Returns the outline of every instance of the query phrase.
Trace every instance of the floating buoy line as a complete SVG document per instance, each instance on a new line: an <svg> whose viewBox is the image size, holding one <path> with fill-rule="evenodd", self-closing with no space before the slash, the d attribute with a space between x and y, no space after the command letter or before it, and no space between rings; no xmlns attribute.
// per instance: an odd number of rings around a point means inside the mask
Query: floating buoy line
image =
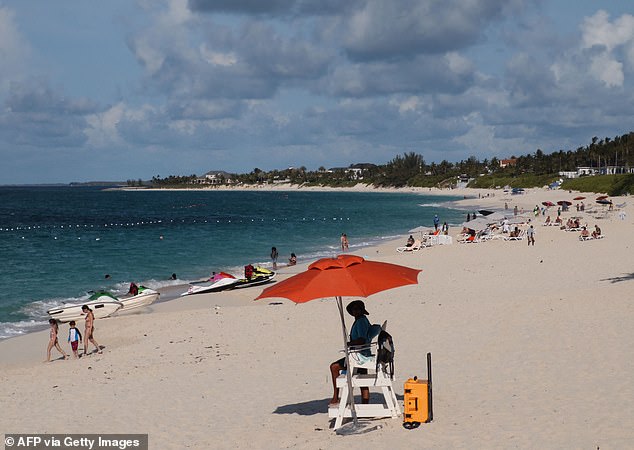
<svg viewBox="0 0 634 450"><path fill-rule="evenodd" d="M180 219L119 222L115 222L100 224L75 224L53 225L18 226L10 227L0 227L0 232L22 232L27 231L50 230L71 231L88 229L99 230L118 228L128 228L149 226L156 225L167 226L171 225L212 224L234 224L272 222L339 222L350 221L349 217L345 218L339 217L314 217L310 218L304 217L300 219L278 218L273 218L267 219L263 218L241 219L218 219L214 220L204 219Z"/></svg>

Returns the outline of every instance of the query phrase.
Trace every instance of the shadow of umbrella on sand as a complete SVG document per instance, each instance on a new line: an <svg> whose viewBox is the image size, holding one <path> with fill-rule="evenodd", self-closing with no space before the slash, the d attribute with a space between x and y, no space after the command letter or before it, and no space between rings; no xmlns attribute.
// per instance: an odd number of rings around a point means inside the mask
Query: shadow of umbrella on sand
<svg viewBox="0 0 634 450"><path fill-rule="evenodd" d="M310 264L307 270L291 277L265 289L255 300L276 297L286 298L297 303L303 303L311 300L328 297L335 297L341 320L346 362L346 366L350 368L348 342L343 309L342 296L366 297L379 292L397 287L418 283L417 279L421 270L393 264L366 260L360 256L352 255L340 255L335 258L324 258ZM358 420L354 406L351 375L351 371L347 369L348 401L350 405L353 421L351 432L358 430Z"/></svg>

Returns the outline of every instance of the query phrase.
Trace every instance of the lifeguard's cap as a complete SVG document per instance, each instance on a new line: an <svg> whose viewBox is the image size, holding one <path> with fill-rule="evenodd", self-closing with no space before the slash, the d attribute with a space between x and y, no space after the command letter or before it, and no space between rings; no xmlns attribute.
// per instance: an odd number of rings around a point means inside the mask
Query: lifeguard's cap
<svg viewBox="0 0 634 450"><path fill-rule="evenodd" d="M352 309L355 307L359 307L365 315L369 315L369 314L365 308L364 302L360 300L355 300L351 302L346 306L346 308L347 312L352 315Z"/></svg>

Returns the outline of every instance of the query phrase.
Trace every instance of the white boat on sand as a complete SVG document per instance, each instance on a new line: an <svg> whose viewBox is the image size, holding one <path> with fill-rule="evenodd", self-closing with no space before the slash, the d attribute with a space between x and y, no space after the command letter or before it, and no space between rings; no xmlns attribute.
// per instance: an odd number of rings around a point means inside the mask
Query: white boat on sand
<svg viewBox="0 0 634 450"><path fill-rule="evenodd" d="M100 298L93 300L89 300L80 304L65 304L59 307L53 308L47 311L50 317L63 323L67 322L81 320L86 316L82 313L82 306L87 305L92 311L95 318L99 319L107 317L115 313L123 307L122 303L111 298L107 297L108 298Z"/></svg>
<svg viewBox="0 0 634 450"><path fill-rule="evenodd" d="M119 302L123 305L121 309L117 311L117 314L123 313L150 305L158 299L160 295L160 293L152 289L142 286L138 286L138 292L135 294L122 297L116 297L107 292L102 292L102 297L105 301L106 296Z"/></svg>
<svg viewBox="0 0 634 450"><path fill-rule="evenodd" d="M103 291L94 293L86 302L78 304L65 304L59 307L53 308L47 311L51 318L57 319L61 322L77 321L83 319L85 315L82 312L82 306L86 305L90 307L96 319L100 319L110 316L115 313L125 312L149 305L158 299L160 295L157 291L140 286L137 294L126 297L118 298L110 293Z"/></svg>

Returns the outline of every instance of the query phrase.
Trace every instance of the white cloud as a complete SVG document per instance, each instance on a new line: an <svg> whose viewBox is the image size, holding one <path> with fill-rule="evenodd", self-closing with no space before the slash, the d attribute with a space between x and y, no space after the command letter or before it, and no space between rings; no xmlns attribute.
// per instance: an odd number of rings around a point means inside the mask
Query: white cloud
<svg viewBox="0 0 634 450"><path fill-rule="evenodd" d="M608 87L622 87L625 80L624 65L619 59L626 61L628 70L634 70L634 16L625 13L611 23L609 15L606 11L600 10L592 16L586 18L581 26L582 34L582 49L598 52L591 55L590 73L596 79L601 81Z"/></svg>
<svg viewBox="0 0 634 450"><path fill-rule="evenodd" d="M400 114L405 114L409 112L416 112L421 105L421 99L417 96L411 96L402 101L391 100L390 104L395 105L398 109Z"/></svg>
<svg viewBox="0 0 634 450"><path fill-rule="evenodd" d="M594 46L604 46L609 53L617 47L625 44L634 40L634 16L628 14L624 14L613 22L609 22L609 15L606 11L600 10L594 15L585 19L581 27L583 34L583 48L590 48Z"/></svg>
<svg viewBox="0 0 634 450"><path fill-rule="evenodd" d="M0 6L0 92L7 89L9 83L13 80L22 78L26 71L31 51L30 47L15 24L15 13L9 8Z"/></svg>
<svg viewBox="0 0 634 450"><path fill-rule="evenodd" d="M86 120L88 126L85 132L88 137L88 144L100 148L115 144L121 144L122 140L117 130L117 126L125 114L125 105L121 102L102 112L88 116Z"/></svg>
<svg viewBox="0 0 634 450"><path fill-rule="evenodd" d="M477 112L474 112L461 118L468 129L464 134L454 137L453 142L459 143L465 146L469 150L471 155L492 156L503 156L507 154L526 147L526 142L521 138L503 138L496 135L496 126L490 125L485 122L481 114ZM529 132L526 128L525 132Z"/></svg>
<svg viewBox="0 0 634 450"><path fill-rule="evenodd" d="M619 87L623 86L625 77L623 71L623 64L619 62L607 53L602 53L592 58L592 61L590 69L591 74L597 79L603 82L608 87Z"/></svg>
<svg viewBox="0 0 634 450"><path fill-rule="evenodd" d="M206 44L202 44L200 47L200 51L202 58L211 64L226 67L233 66L237 63L237 59L236 55L232 52L215 52L208 49Z"/></svg>
<svg viewBox="0 0 634 450"><path fill-rule="evenodd" d="M456 52L449 52L445 55L445 59L448 61L448 65L451 71L455 73L460 75L469 74L473 71L473 65L470 60L462 56Z"/></svg>
<svg viewBox="0 0 634 450"><path fill-rule="evenodd" d="M181 25L187 22L192 19L192 15L189 9L188 4L188 0L168 0L168 10L164 17L166 22L171 23L177 25Z"/></svg>

